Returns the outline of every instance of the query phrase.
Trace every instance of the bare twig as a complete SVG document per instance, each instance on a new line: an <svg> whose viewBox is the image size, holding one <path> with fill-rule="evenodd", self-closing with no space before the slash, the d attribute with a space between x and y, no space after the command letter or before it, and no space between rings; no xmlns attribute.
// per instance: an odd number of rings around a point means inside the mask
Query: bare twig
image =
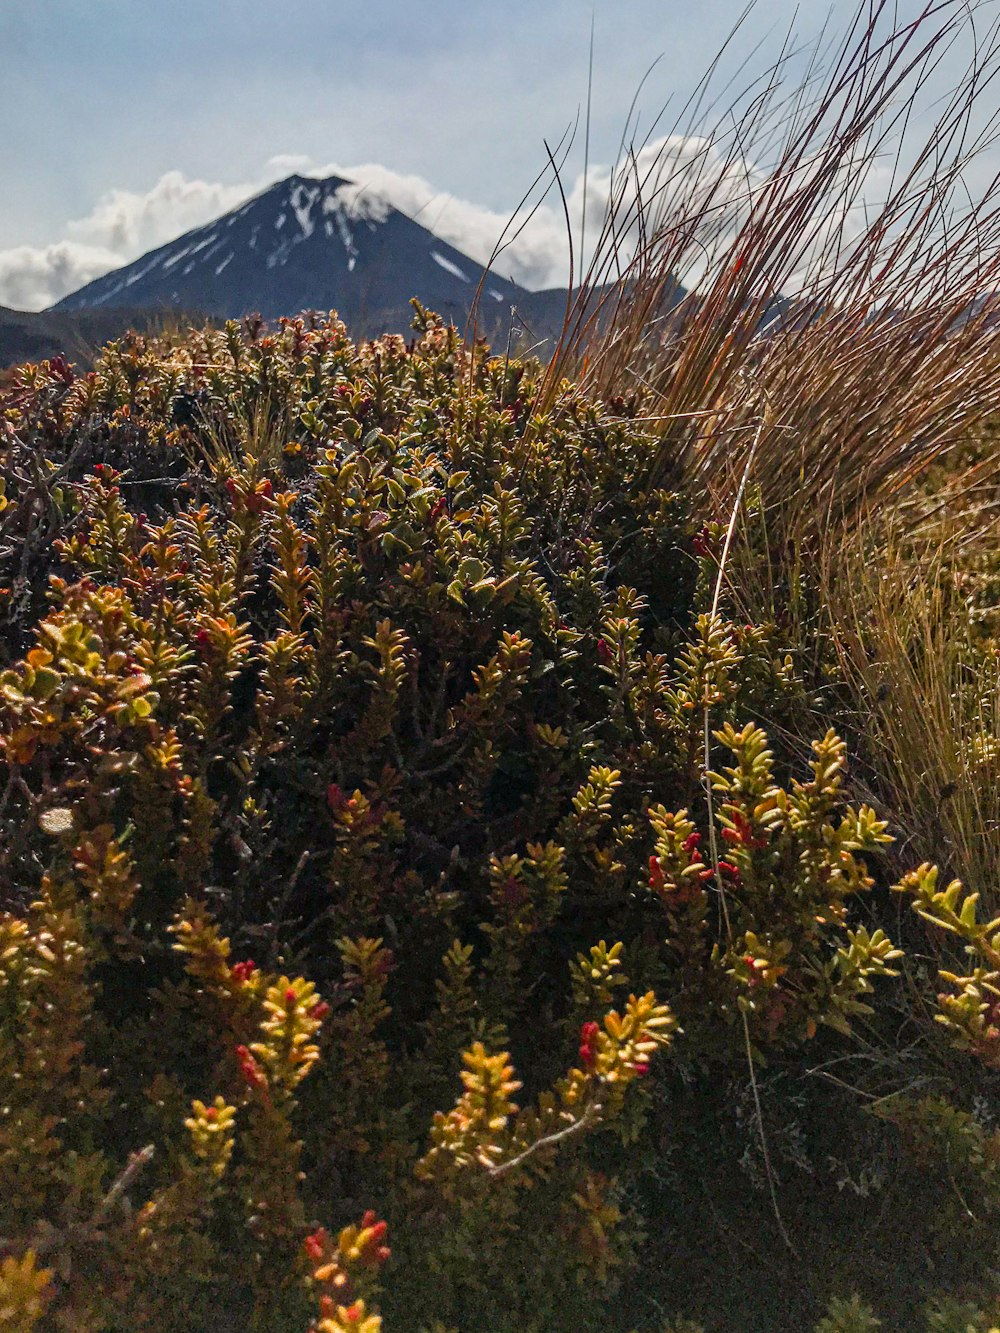
<svg viewBox="0 0 1000 1333"><path fill-rule="evenodd" d="M537 1153L575 1136L599 1121L602 1111L601 1103L595 1100L588 1103L579 1119L562 1129L540 1138L529 1145L525 1150L511 1158L497 1164L485 1164L488 1174L493 1178L498 1178L522 1165Z"/></svg>

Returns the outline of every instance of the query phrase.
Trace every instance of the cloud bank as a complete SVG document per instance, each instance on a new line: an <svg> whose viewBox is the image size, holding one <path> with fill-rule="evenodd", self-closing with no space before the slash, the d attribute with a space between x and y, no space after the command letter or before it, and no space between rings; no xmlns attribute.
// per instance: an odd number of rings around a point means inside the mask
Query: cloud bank
<svg viewBox="0 0 1000 1333"><path fill-rule="evenodd" d="M489 209L436 188L421 176L401 174L377 163L316 165L306 157L288 155L269 159L257 179L233 185L190 178L177 170L166 173L145 193L118 188L103 195L86 217L67 222L63 239L43 247L20 246L0 251L0 304L31 310L42 309L93 279L221 215L269 185L295 172L320 178L338 174L352 183L344 193L355 209L370 213L392 206L415 219L478 263L487 263L505 230L511 239L494 265L497 270L528 289L565 285L569 277L566 215L554 191L535 208L524 210L512 220L511 213ZM566 207L575 244L579 239L586 206L586 234L595 240L614 199L620 218L627 219L638 193L663 209L688 209L699 191L711 191L719 206L712 216L716 242L727 232L731 238L745 214L748 178L746 166L723 162L707 139L673 136L650 142L629 163L612 168L598 164L566 185Z"/></svg>
<svg viewBox="0 0 1000 1333"><path fill-rule="evenodd" d="M100 275L219 216L271 184L295 172L320 177L337 174L352 182L355 207L363 210L390 205L412 217L476 261L486 263L511 220L511 213L488 209L456 195L438 190L421 176L403 174L376 163L318 165L301 156L288 155L269 160L257 179L234 185L189 178L181 171L169 171L145 193L119 188L102 195L88 216L67 222L63 239L42 247L23 245L0 251L0 304L33 310L42 309ZM562 210L545 201L529 217L526 212L517 217L514 230L521 229L497 262L497 269L529 289L566 284L568 273L566 226ZM586 193L581 175L568 189L568 202L574 233L578 236L585 195L589 225L596 232L610 196L612 171L596 165L589 173Z"/></svg>
<svg viewBox="0 0 1000 1333"><path fill-rule="evenodd" d="M0 251L0 304L27 310L42 309L97 277L226 212L267 185L301 167L302 158L274 158L267 163L259 180L233 185L188 178L180 171L168 171L145 193L116 188L102 196L88 216L67 222L63 239L40 248L24 245Z"/></svg>

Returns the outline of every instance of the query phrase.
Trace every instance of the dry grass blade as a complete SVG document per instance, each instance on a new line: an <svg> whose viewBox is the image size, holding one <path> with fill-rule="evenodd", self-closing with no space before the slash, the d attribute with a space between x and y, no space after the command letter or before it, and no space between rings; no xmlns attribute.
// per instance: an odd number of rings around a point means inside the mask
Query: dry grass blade
<svg viewBox="0 0 1000 1333"><path fill-rule="evenodd" d="M744 435L756 422L742 387L749 372L773 408L757 472L765 504L780 512L783 531L797 535L856 518L865 505L902 487L985 418L1000 395L1000 332L989 295L1000 281L1000 195L995 178L974 198L964 193L969 165L996 140L997 120L982 109L1000 65L1000 34L995 23L976 42L966 75L935 113L931 129L917 136L918 89L932 80L945 51L969 34L980 7L944 0L903 23L885 0L862 7L838 48L816 53L795 82L796 54L789 44L767 74L692 137L709 95L704 86L664 142L629 147L614 183L612 203L557 346L538 405L543 410L564 374L583 372L592 391L610 396L637 390L645 413L667 423L649 473L649 485L679 484L727 509L741 474Z"/></svg>
<svg viewBox="0 0 1000 1333"><path fill-rule="evenodd" d="M957 521L945 517L923 541L893 529L865 533L846 550L830 548L823 563L822 596L840 668L858 703L867 758L880 786L879 797L905 821L910 844L919 858L940 860L996 909L1000 868L1000 666L995 637L980 631L970 616L967 564L952 529ZM979 538L995 548L997 518L987 527L980 513L975 518Z"/></svg>

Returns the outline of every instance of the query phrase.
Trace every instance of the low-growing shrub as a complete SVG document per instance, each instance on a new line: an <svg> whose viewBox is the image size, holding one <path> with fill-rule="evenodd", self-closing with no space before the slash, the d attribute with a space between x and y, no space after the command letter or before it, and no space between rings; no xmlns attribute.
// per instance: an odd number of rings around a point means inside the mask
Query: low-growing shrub
<svg viewBox="0 0 1000 1333"><path fill-rule="evenodd" d="M657 441L638 423L564 384L544 417L533 415L538 368L473 347L418 308L418 337L354 347L335 320L288 321L267 334L254 321L167 344L128 338L80 379L63 363L26 368L0 404L5 661L0 681L0 869L6 913L0 925L0 1306L13 1327L352 1330L399 1328L581 1329L627 1329L684 1299L683 1271L637 1283L669 1250L704 1246L682 1223L702 1182L722 1173L761 1238L781 1234L757 1077L800 1077L803 1061L840 1052L899 953L859 904L877 884L862 858L890 841L874 811L847 800L844 745L832 731L815 742L809 767L786 724L801 704L794 671L768 627L730 623L710 609L719 538L674 493L642 486ZM722 1095L750 1074L766 1176L759 1189L727 1152Z"/></svg>

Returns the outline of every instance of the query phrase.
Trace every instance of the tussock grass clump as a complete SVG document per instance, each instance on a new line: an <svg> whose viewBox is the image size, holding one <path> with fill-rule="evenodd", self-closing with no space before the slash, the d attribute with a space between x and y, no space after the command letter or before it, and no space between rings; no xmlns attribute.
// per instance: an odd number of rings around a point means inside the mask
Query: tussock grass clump
<svg viewBox="0 0 1000 1333"><path fill-rule="evenodd" d="M706 494L725 514L756 439L754 478L782 539L829 532L905 487L935 458L962 443L994 411L1000 387L1000 338L993 295L1000 273L1000 191L988 164L996 130L990 97L1000 50L988 6L948 2L924 7L910 19L879 0L861 8L843 36L806 55L790 40L781 60L757 78L720 90L714 65L663 139L630 142L611 181L611 208L584 266L580 292L546 375L550 394L564 372L579 375L590 391L637 404L662 441L649 465L651 481L682 478L687 495ZM968 71L936 98L939 62L967 49Z"/></svg>

